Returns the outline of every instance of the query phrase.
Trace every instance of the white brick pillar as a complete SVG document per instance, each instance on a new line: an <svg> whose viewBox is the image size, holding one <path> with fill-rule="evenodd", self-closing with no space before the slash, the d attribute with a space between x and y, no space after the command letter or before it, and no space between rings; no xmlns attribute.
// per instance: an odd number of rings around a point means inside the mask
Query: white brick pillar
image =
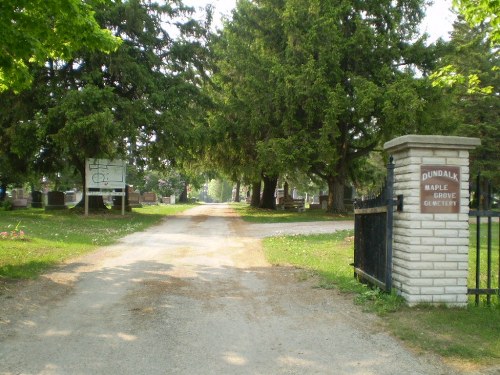
<svg viewBox="0 0 500 375"><path fill-rule="evenodd" d="M394 157L395 168L394 179L394 195L404 194L404 210L394 214L393 260L393 286L412 306L419 303L446 304L452 306L465 306L467 302L467 290L469 235L469 151L481 143L477 138L407 135L386 143L383 148Z"/></svg>

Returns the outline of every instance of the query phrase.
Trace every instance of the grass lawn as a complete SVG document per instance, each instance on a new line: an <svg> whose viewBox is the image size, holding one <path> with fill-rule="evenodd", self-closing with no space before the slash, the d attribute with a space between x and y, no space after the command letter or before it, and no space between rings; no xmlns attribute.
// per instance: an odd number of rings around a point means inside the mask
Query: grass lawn
<svg viewBox="0 0 500 375"><path fill-rule="evenodd" d="M499 223L493 223L492 227L491 260L492 271L491 288L499 288L498 279L500 274L499 271ZM488 228L487 224L480 224L480 265L480 288L487 288L487 273L488 255L487 250L488 246L487 242L488 236ZM477 254L476 249L477 225L473 223L470 227L470 241L469 264L469 270L470 268L468 283L469 287L475 287L476 283L476 262ZM500 302L498 296L492 296L492 302L499 304ZM486 297L482 296L481 299L484 303Z"/></svg>
<svg viewBox="0 0 500 375"><path fill-rule="evenodd" d="M313 210L307 209L303 212L292 211L290 210L285 211L277 210L269 210L252 208L247 203L232 203L231 207L237 211L244 221L255 223L276 223L299 222L322 221L345 220L353 220L353 215L339 215L329 214L322 210Z"/></svg>
<svg viewBox="0 0 500 375"><path fill-rule="evenodd" d="M396 336L405 341L411 346L419 350L437 353L452 360L480 366L486 366L500 363L500 304L496 296L493 300L493 305L489 307L482 305L477 307L472 304L466 309L424 306L410 308L405 305L401 298L370 289L354 280L352 267L348 265L353 262L353 231L343 231L332 234L301 236L287 236L268 238L264 240L264 250L267 258L272 264L297 266L312 274L320 275L320 287L332 288L336 287L345 292L353 294L356 303L360 304L365 310L379 313L390 331ZM471 263L475 258L473 248L475 225L471 225ZM497 237L493 247L498 253L498 223L493 230ZM498 254L496 260L496 270L494 274L498 275Z"/></svg>
<svg viewBox="0 0 500 375"><path fill-rule="evenodd" d="M119 238L133 232L139 231L158 223L167 215L172 215L192 207L192 205L147 206L135 209L124 216L114 211L105 212L100 214L94 214L84 217L81 211L70 210L45 212L41 209L31 209L11 211L0 211L0 232L10 233L17 228L18 232L22 230L25 234L25 239L0 239L0 278L33 278L52 266L65 260L94 250L99 246L108 245L114 242Z"/></svg>

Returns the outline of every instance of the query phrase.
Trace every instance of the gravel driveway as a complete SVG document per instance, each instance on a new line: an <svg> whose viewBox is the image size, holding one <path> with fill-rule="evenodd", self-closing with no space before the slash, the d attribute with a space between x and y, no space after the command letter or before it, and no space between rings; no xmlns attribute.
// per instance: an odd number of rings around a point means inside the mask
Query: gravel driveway
<svg viewBox="0 0 500 375"><path fill-rule="evenodd" d="M455 374L436 359L413 354L384 332L378 318L360 312L351 302L351 298L339 295L334 291L314 288L315 280L300 281L302 271L285 267L271 267L263 257L259 238L277 233L320 232L352 227L352 223L333 222L317 224L255 225L242 222L227 205L202 205L170 219L144 232L129 235L116 244L76 260L35 281L4 285L0 298L0 374L338 374L360 375L365 374Z"/></svg>

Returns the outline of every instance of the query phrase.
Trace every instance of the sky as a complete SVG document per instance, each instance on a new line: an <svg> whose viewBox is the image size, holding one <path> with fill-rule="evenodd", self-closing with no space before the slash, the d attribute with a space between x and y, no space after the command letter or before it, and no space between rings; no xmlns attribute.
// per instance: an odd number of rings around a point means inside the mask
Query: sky
<svg viewBox="0 0 500 375"><path fill-rule="evenodd" d="M422 24L422 32L426 31L430 36L429 41L432 42L441 37L446 40L450 39L448 33L452 30L452 26L455 16L450 12L451 0L434 0L434 4L428 8L426 18ZM220 20L221 15L230 15L231 11L235 6L236 0L184 0L184 4L196 7L203 7L210 2L214 6L216 15L214 16Z"/></svg>

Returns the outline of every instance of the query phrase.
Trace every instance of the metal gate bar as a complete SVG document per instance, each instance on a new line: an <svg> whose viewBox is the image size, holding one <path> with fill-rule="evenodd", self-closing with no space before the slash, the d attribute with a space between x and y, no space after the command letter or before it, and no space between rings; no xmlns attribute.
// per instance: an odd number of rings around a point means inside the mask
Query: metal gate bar
<svg viewBox="0 0 500 375"><path fill-rule="evenodd" d="M491 303L491 295L498 295L500 299L500 244L499 247L499 267L498 276L499 288L492 288L492 280L493 276L492 267L492 217L500 217L500 212L496 212L491 209L492 191L491 182L488 180L487 191L484 195L481 188L481 177L479 173L476 180L475 200L477 199L476 209L469 212L469 217L476 217L476 256L475 279L475 287L468 289L468 295L475 295L475 304L479 305L481 295L486 295L486 301L489 306ZM481 218L487 218L487 263L486 288L481 288ZM500 242L500 233L499 235L499 244Z"/></svg>
<svg viewBox="0 0 500 375"><path fill-rule="evenodd" d="M397 204L402 210L402 196L398 197L398 201L394 201L393 196L394 172L394 166L393 159L391 156L387 169L387 177L384 185L380 193L376 196L369 199L355 199L354 203L355 211L355 233L354 272L356 277L375 285L384 290L390 293L392 286L392 254L393 220L394 208Z"/></svg>

